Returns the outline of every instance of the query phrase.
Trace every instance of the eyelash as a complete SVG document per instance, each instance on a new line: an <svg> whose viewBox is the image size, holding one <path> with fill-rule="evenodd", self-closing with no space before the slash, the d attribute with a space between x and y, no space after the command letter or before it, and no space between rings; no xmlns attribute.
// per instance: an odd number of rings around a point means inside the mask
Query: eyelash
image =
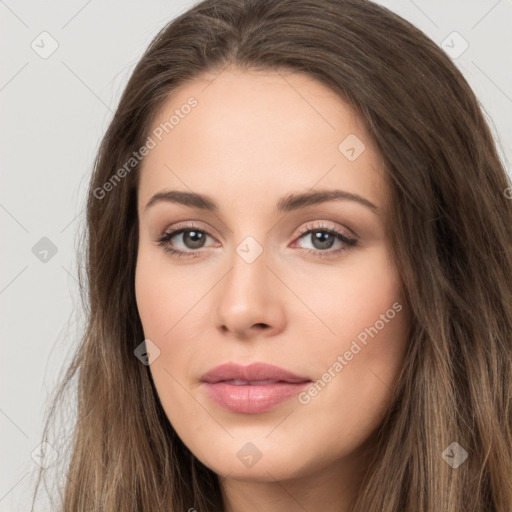
<svg viewBox="0 0 512 512"><path fill-rule="evenodd" d="M348 237L341 232L323 225L314 226L306 225L304 229L299 231L299 236L296 238L299 239L310 233L318 232L327 233L334 236L346 246L333 250L303 249L306 253L320 258L327 257L331 257L335 255L349 250L357 244L357 239ZM171 247L168 242L176 235L189 231L195 231L210 236L208 232L192 224L187 224L168 232L164 231L157 241L159 246L162 246L165 251L176 257L199 257L198 250L194 250L184 251Z"/></svg>

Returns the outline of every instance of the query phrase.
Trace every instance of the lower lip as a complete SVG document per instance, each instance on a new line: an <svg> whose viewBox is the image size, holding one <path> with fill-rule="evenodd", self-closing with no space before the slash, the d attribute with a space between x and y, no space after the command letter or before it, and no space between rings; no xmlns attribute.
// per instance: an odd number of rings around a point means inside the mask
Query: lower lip
<svg viewBox="0 0 512 512"><path fill-rule="evenodd" d="M288 399L296 395L312 381L296 383L279 382L274 384L258 385L234 385L226 382L208 383L204 382L207 392L212 400L221 406L233 412L251 414L267 411Z"/></svg>

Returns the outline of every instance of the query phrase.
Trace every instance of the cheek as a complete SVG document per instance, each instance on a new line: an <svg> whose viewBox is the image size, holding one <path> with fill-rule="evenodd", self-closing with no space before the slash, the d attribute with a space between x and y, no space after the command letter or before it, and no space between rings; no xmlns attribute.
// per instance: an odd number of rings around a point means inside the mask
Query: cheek
<svg viewBox="0 0 512 512"><path fill-rule="evenodd" d="M376 323L379 331L390 332L394 324L404 315L392 308L395 302L402 304L401 285L398 274L388 258L385 248L376 248L371 251L356 253L347 265L338 268L320 267L307 278L297 282L297 295L304 297L307 304L316 317L316 337L322 332L323 345L341 349L346 342L355 338Z"/></svg>
<svg viewBox="0 0 512 512"><path fill-rule="evenodd" d="M166 256L163 250L155 251L140 250L135 275L135 291L137 306L145 334L149 338L153 337L164 339L169 331L181 318L185 317L194 305L198 303L208 288L206 283L197 276L189 272L172 271Z"/></svg>
<svg viewBox="0 0 512 512"><path fill-rule="evenodd" d="M313 367L319 369L315 378L319 379L317 404L334 405L342 395L346 406L354 412L377 411L386 404L401 367L407 344L408 317L402 296L400 279L395 269L389 262L386 252L382 249L368 254L348 271L330 272L326 285L309 291L308 304L323 324L311 325L309 332L318 338L319 326L324 333L320 345L307 355Z"/></svg>
<svg viewBox="0 0 512 512"><path fill-rule="evenodd" d="M193 452L201 451L197 445L197 440L204 439L204 431L208 426L204 416L204 410L196 400L192 400L188 383L194 376L190 375L192 364L198 353L196 323L192 318L197 319L201 306L198 302L208 289L207 285L200 286L196 277L191 280L184 277L184 273L172 271L165 259L146 254L142 250L137 264L135 279L135 289L137 305L143 328L145 337L153 341L159 348L159 356L150 364L149 369L164 411L170 423Z"/></svg>

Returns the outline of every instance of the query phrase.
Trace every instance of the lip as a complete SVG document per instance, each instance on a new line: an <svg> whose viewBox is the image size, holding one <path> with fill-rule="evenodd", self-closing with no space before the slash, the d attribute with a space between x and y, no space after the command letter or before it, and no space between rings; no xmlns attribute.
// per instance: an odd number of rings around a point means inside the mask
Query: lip
<svg viewBox="0 0 512 512"><path fill-rule="evenodd" d="M309 377L301 376L295 374L289 371L274 365L261 362L253 363L247 366L243 366L235 363L230 362L215 367L206 373L201 378L202 382L215 383L234 379L250 381L271 380L292 383L297 383L310 381Z"/></svg>
<svg viewBox="0 0 512 512"><path fill-rule="evenodd" d="M228 363L215 367L202 376L201 381L211 399L219 405L233 412L251 414L262 412L271 409L286 400L296 395L312 381L307 377L297 375L289 371L274 365L259 362L244 366L233 363Z"/></svg>

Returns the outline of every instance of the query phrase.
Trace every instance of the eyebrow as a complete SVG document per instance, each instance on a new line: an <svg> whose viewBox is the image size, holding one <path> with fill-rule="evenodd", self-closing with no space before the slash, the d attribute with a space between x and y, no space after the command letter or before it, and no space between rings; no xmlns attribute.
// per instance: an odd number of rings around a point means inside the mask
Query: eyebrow
<svg viewBox="0 0 512 512"><path fill-rule="evenodd" d="M321 190L309 192L290 194L281 198L278 202L276 208L276 213L284 213L300 209L309 206L314 205L333 200L346 200L356 202L368 208L378 215L380 210L377 206L367 199L357 194L341 190ZM159 192L152 196L146 205L145 210L161 202L168 202L180 204L190 207L214 212L218 212L218 205L208 196L192 192L172 190Z"/></svg>

